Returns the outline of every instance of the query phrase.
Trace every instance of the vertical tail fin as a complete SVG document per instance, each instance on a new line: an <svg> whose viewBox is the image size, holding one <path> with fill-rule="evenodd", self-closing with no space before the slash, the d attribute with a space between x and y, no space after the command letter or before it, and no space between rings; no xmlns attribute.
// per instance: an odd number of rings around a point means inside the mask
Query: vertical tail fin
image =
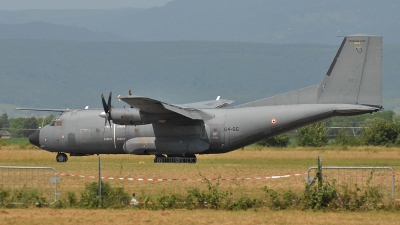
<svg viewBox="0 0 400 225"><path fill-rule="evenodd" d="M382 106L382 37L366 35L356 35L345 37L326 75L323 81L319 86L317 103L334 103L359 104L380 107Z"/></svg>

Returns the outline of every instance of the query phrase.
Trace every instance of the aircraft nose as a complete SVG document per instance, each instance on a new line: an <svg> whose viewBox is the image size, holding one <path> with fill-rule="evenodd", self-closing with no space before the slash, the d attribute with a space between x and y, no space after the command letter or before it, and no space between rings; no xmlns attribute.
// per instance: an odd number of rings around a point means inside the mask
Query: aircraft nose
<svg viewBox="0 0 400 225"><path fill-rule="evenodd" d="M40 147L39 138L40 130L39 130L35 132L29 136L29 142L34 145L38 147Z"/></svg>

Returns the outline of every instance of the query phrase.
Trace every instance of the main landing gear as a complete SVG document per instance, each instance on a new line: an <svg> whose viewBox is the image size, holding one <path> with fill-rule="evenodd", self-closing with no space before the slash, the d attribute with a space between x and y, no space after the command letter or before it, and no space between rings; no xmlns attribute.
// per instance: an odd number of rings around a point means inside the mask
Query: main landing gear
<svg viewBox="0 0 400 225"><path fill-rule="evenodd" d="M67 162L68 160L68 158L66 154L65 153L61 153L59 152L56 157L56 161L59 162Z"/></svg>
<svg viewBox="0 0 400 225"><path fill-rule="evenodd" d="M169 155L166 157L163 155L156 155L154 159L154 163L193 163L193 164L197 162L197 159L195 155L194 154L192 155L184 155L186 156L179 155L181 156L173 155Z"/></svg>

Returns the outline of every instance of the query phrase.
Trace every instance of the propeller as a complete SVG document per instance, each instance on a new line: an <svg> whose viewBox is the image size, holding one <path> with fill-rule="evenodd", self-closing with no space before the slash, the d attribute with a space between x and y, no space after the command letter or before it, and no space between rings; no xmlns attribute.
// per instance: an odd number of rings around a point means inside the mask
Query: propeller
<svg viewBox="0 0 400 225"><path fill-rule="evenodd" d="M106 124L108 119L108 121L111 129L111 121L110 123L111 117L111 104L112 92L110 92L108 100L108 105L106 102L104 98L103 92L101 95L103 107L104 111L106 115L105 126Z"/></svg>

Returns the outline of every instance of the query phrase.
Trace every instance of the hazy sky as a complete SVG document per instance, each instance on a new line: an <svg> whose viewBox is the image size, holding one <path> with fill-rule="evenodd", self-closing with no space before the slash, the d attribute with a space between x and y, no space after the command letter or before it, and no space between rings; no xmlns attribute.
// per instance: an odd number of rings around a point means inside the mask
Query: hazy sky
<svg viewBox="0 0 400 225"><path fill-rule="evenodd" d="M168 2L173 0L0 0L0 10L15 10L38 9L100 9L123 8L129 7L144 8L148 8L156 6L163 6Z"/></svg>

